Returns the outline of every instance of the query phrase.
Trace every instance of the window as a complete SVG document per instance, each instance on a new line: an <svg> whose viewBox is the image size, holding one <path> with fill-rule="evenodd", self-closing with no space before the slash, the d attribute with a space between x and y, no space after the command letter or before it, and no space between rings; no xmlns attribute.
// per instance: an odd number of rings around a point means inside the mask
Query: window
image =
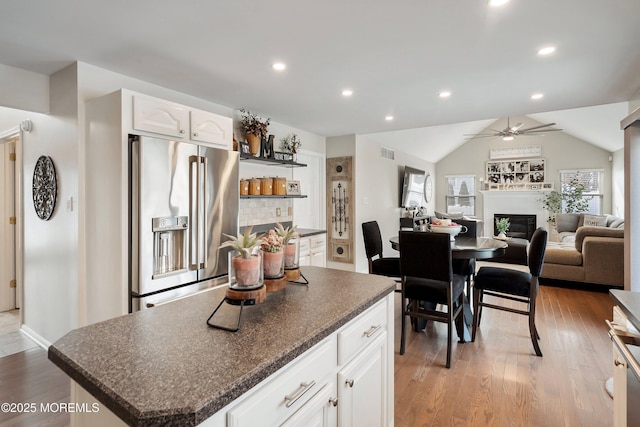
<svg viewBox="0 0 640 427"><path fill-rule="evenodd" d="M579 170L560 170L560 181L561 189L564 193L565 186L575 179L585 187L583 194L585 196L591 197L588 203L588 213L595 215L602 215L603 194L602 190L603 186L603 179L604 171L601 169L581 169ZM565 207L563 202L563 212Z"/></svg>
<svg viewBox="0 0 640 427"><path fill-rule="evenodd" d="M462 212L465 215L475 215L476 196L475 195L475 175L453 175L445 177L447 183L446 206L446 213Z"/></svg>

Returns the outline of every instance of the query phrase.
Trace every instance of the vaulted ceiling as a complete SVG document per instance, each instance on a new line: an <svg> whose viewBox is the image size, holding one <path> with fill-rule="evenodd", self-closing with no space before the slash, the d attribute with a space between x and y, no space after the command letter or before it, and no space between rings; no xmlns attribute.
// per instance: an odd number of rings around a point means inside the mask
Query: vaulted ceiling
<svg viewBox="0 0 640 427"><path fill-rule="evenodd" d="M526 115L543 122L555 121L563 129L589 135L594 143L612 151L620 147L623 141L602 127L614 128L627 112L622 107L640 88L640 0L512 0L500 8L489 8L485 0L402 0L390 3L365 0L291 0L208 2L192 0L178 1L23 0L3 3L0 19L0 63L48 75L77 60L235 108L246 108L277 121L324 136L427 129L426 134L437 132L438 144L464 144L462 134L480 130L500 117ZM554 45L556 52L544 57L537 54L538 48ZM286 70L277 73L270 66L279 60L286 64ZM347 87L354 92L349 98L340 94ZM440 91L451 91L451 97L439 98ZM543 93L543 99L531 100L533 93Z"/></svg>

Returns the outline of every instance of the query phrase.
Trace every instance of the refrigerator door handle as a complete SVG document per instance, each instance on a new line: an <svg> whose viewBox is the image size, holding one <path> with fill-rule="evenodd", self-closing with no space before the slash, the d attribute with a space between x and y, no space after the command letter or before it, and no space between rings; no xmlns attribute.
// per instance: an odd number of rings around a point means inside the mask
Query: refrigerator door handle
<svg viewBox="0 0 640 427"><path fill-rule="evenodd" d="M202 218L201 216L202 223L202 227L205 231L199 236L202 240L202 251L203 255L202 259L203 261L199 268L207 268L207 261L209 257L207 241L209 237L207 219L206 211L207 209L207 183L209 176L207 168L209 167L209 163L206 157L202 156L199 158L203 165L202 182Z"/></svg>
<svg viewBox="0 0 640 427"><path fill-rule="evenodd" d="M197 270L199 261L199 239L198 235L199 221L199 209L198 211L199 199L198 170L199 156L189 156L189 221L191 225L189 233L189 270Z"/></svg>

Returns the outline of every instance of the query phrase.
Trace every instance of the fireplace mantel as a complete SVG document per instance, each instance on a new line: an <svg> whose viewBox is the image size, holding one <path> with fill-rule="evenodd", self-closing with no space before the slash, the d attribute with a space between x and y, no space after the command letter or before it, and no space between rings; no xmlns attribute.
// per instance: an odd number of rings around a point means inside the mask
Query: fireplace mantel
<svg viewBox="0 0 640 427"><path fill-rule="evenodd" d="M491 190L489 191L480 191L483 199L484 236L489 236L493 235L493 218L495 213L504 214L525 214L536 215L536 227L542 226L547 227L548 213L543 207L543 199L549 191L521 191L511 190L503 191Z"/></svg>

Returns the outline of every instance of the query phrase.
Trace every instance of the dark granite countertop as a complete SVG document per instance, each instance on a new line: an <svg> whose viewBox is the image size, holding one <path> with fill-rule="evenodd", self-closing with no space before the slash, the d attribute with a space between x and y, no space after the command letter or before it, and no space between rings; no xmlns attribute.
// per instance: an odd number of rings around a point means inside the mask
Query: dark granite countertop
<svg viewBox="0 0 640 427"><path fill-rule="evenodd" d="M206 320L224 296L225 287L151 309L120 317L71 331L49 347L49 358L75 381L130 425L194 425L202 422L394 290L396 283L385 277L314 267L302 267L301 271L309 281L309 285L288 284L284 290L268 294L266 302L244 308L241 330L233 333L211 328L206 325ZM218 323L228 320L230 325L237 308L224 303L216 318Z"/></svg>
<svg viewBox="0 0 640 427"><path fill-rule="evenodd" d="M623 311L627 318L636 329L640 331L640 293L636 292L626 291L618 289L612 289L609 291L611 297L614 301Z"/></svg>

